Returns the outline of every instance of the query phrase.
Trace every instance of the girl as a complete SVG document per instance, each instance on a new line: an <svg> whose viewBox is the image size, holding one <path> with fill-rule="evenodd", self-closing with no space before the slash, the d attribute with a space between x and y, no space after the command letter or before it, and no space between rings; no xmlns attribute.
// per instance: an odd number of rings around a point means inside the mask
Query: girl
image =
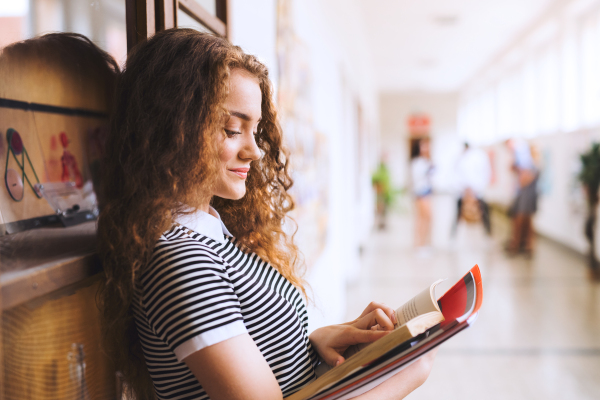
<svg viewBox="0 0 600 400"><path fill-rule="evenodd" d="M371 342L388 334L395 322L392 308L372 302L355 322L321 328L308 335L303 282L299 275L298 250L282 227L288 211L294 207L288 191L292 185L266 67L222 38L185 29L160 32L132 52L118 82L116 104L107 145L103 201L99 224L99 236L106 277L101 296L108 353L124 376L131 395L137 399L281 399L315 379L315 365L321 360L333 367L344 361L343 352L351 345ZM420 385L428 375L433 360L430 355L363 396L367 398L401 398Z"/></svg>
<svg viewBox="0 0 600 400"><path fill-rule="evenodd" d="M431 179L434 169L433 165L430 158L430 144L429 139L420 139L415 141L411 150L411 166L412 188L415 199L416 210L415 227L415 246L421 255L428 255L430 251L429 247L431 243L431 206L432 184Z"/></svg>

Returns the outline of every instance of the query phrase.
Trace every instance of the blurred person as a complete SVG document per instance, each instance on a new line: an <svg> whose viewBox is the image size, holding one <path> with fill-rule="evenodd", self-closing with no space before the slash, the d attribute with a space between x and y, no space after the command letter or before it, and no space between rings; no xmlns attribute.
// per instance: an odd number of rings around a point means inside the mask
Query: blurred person
<svg viewBox="0 0 600 400"><path fill-rule="evenodd" d="M430 141L427 137L414 142L411 151L411 173L412 189L415 200L416 211L415 220L415 247L423 255L428 254L431 250L431 217L432 213L431 206L431 196L433 192L432 183L432 176L434 171L434 167L430 158Z"/></svg>
<svg viewBox="0 0 600 400"><path fill-rule="evenodd" d="M319 361L333 367L345 362L344 352L352 345L372 342L387 335L397 321L393 308L372 302L355 321L318 328L309 334L300 251L282 226L295 204L289 192L293 184L266 66L221 37L188 29L171 29L159 32L131 51L117 85L116 102L108 139L104 175L119 178L105 181L105 198L98 225L98 239L106 279L100 297L107 351L124 377L132 398L227 399L283 399L313 380ZM433 351L356 399L402 399L428 379L434 357Z"/></svg>
<svg viewBox="0 0 600 400"><path fill-rule="evenodd" d="M383 230L386 226L387 213L393 199L389 169L387 165L387 154L384 153L381 158L380 164L372 177L372 184L376 193L376 213L378 229Z"/></svg>
<svg viewBox="0 0 600 400"><path fill-rule="evenodd" d="M490 160L486 152L480 149L470 147L468 143L464 143L464 150L458 161L456 168L456 182L458 195L457 206L457 214L453 229L453 235L461 218L469 222L477 222L482 221L487 234L491 235L491 226L489 208L488 204L483 200L483 195L491 180L491 167Z"/></svg>
<svg viewBox="0 0 600 400"><path fill-rule="evenodd" d="M512 153L513 157L513 162L511 168L516 177L517 183L517 191L516 196L509 210L509 215L512 219L512 235L504 249L509 253L514 255L521 252L528 256L532 255L534 247L534 233L532 221L533 216L537 210L537 201L538 197L537 188L537 184L539 176L539 171L535 161L533 149L524 139L509 139L505 143Z"/></svg>

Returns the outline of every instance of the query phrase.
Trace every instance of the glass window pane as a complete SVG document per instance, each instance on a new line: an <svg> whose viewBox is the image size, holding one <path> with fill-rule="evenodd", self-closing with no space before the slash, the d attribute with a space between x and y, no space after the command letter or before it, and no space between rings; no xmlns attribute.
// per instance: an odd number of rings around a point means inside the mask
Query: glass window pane
<svg viewBox="0 0 600 400"><path fill-rule="evenodd" d="M597 18L594 16L586 19L582 27L581 37L582 61L583 116L584 123L588 126L598 123L600 120L600 77L598 73L600 66L600 52L597 47L599 26Z"/></svg>
<svg viewBox="0 0 600 400"><path fill-rule="evenodd" d="M565 34L561 43L562 49L561 55L562 67L562 94L561 98L562 120L561 128L566 132L577 130L580 126L580 111L581 107L580 102L581 95L580 80L580 72L579 68L580 62L580 56L577 43L577 33L574 29L570 29Z"/></svg>
<svg viewBox="0 0 600 400"><path fill-rule="evenodd" d="M537 83L536 91L538 95L538 105L537 109L538 133L545 134L555 132L559 126L559 83L560 77L558 67L558 54L557 49L554 45L550 45L541 52L537 61Z"/></svg>
<svg viewBox="0 0 600 400"><path fill-rule="evenodd" d="M100 47L110 53L121 65L125 60L127 52L125 6L125 0L11 0L9 1L0 1L0 48L14 42L34 37L48 32L73 32L85 35Z"/></svg>
<svg viewBox="0 0 600 400"><path fill-rule="evenodd" d="M179 28L189 28L197 30L201 32L206 32L211 33L212 31L202 24L193 18L181 9L177 9L177 23Z"/></svg>
<svg viewBox="0 0 600 400"><path fill-rule="evenodd" d="M206 11L210 13L211 15L216 16L216 0L192 0L196 3L203 7Z"/></svg>
<svg viewBox="0 0 600 400"><path fill-rule="evenodd" d="M532 56L527 59L522 68L523 88L523 126L522 131L525 137L534 137L538 130L537 115L538 94L536 90L536 80L537 74L535 58Z"/></svg>

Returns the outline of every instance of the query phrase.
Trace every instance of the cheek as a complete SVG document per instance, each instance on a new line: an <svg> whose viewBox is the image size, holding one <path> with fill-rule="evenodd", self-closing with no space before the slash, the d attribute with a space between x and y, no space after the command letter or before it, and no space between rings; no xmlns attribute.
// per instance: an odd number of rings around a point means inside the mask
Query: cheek
<svg viewBox="0 0 600 400"><path fill-rule="evenodd" d="M232 144L230 140L225 140L222 147L220 155L220 160L223 167L226 166L227 163L235 158L236 154L235 146Z"/></svg>

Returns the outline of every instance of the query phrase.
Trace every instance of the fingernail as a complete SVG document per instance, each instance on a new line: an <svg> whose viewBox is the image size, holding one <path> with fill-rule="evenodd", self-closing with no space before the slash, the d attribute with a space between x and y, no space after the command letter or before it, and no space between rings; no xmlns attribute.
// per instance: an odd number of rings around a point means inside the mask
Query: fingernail
<svg viewBox="0 0 600 400"><path fill-rule="evenodd" d="M397 320L396 314L397 313L393 312L392 317L392 321L395 325L398 321Z"/></svg>
<svg viewBox="0 0 600 400"><path fill-rule="evenodd" d="M340 360L337 360L334 366L338 366L340 364Z"/></svg>

